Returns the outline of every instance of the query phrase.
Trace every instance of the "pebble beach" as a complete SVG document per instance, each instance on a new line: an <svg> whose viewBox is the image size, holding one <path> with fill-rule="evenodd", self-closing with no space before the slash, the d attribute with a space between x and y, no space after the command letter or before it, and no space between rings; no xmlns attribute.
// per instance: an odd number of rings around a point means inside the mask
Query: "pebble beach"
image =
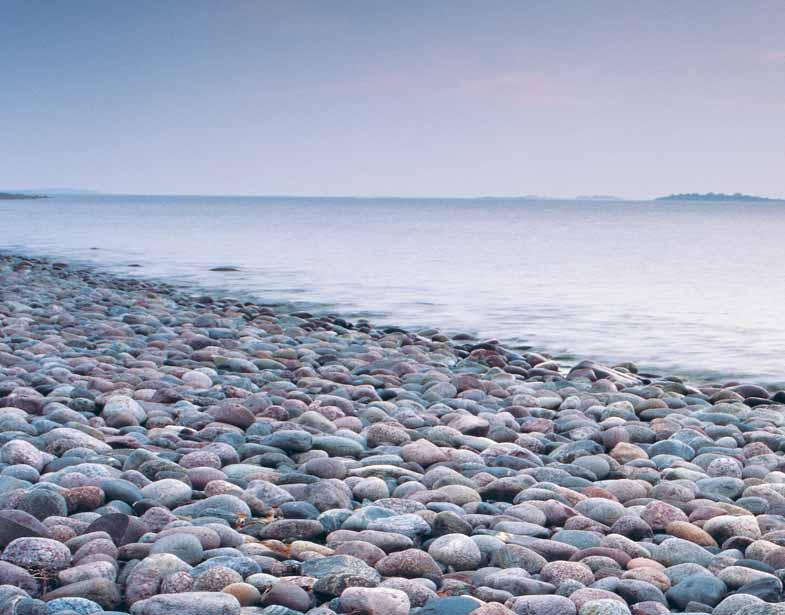
<svg viewBox="0 0 785 615"><path fill-rule="evenodd" d="M677 376L642 373L634 363L607 366L590 360L566 367L543 352L513 350L495 341L422 329L410 330L300 311L287 304L267 305L164 283L124 278L81 265L5 254L0 263L0 615L334 615L665 615L672 613L727 615L785 615L785 392L751 382L689 382Z"/></svg>

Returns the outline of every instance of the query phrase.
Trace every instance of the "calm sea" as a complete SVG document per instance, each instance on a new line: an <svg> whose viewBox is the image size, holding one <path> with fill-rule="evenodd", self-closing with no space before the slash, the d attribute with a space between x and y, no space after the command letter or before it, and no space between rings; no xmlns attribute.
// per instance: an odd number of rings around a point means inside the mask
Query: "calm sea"
<svg viewBox="0 0 785 615"><path fill-rule="evenodd" d="M323 309L405 326L435 327L445 332L466 331L575 358L589 357L607 361L630 360L649 371L705 378L736 378L785 383L785 203L588 202L507 200L275 198L89 195L30 201L0 201L0 249L81 260L127 275L161 278L254 295L261 299L295 301L312 310ZM235 266L238 272L210 272L216 266Z"/></svg>

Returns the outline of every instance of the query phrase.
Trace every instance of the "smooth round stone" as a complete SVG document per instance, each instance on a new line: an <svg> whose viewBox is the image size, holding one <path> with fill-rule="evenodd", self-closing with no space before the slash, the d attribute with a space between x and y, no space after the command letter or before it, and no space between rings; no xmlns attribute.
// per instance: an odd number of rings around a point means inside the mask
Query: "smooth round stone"
<svg viewBox="0 0 785 615"><path fill-rule="evenodd" d="M290 502L294 501L294 497L288 492L282 488L275 485L264 480L252 480L245 492L258 498L268 505L273 507L278 506L286 502Z"/></svg>
<svg viewBox="0 0 785 615"><path fill-rule="evenodd" d="M372 566L386 555L382 549L366 542L360 541L348 541L337 546L334 552L337 555L348 555L362 560L370 566Z"/></svg>
<svg viewBox="0 0 785 615"><path fill-rule="evenodd" d="M676 507L664 502L655 501L648 503L640 515L641 519L654 531L660 531L665 530L670 523L678 521L681 522L688 522L688 517L683 511Z"/></svg>
<svg viewBox="0 0 785 615"><path fill-rule="evenodd" d="M187 503L192 498L192 489L185 483L179 480L169 478L154 482L146 486L141 489L142 495L146 498L156 501L169 508L173 508Z"/></svg>
<svg viewBox="0 0 785 615"><path fill-rule="evenodd" d="M584 584L574 579L567 579L559 583L554 594L562 596L569 597L576 592L581 589L585 588ZM576 603L576 607L578 606Z"/></svg>
<svg viewBox="0 0 785 615"><path fill-rule="evenodd" d="M577 581L585 586L587 586L594 582L594 575L591 568L582 563L576 562L562 562L558 561L548 563L540 570L540 579L551 584L558 586L563 582L569 579Z"/></svg>
<svg viewBox="0 0 785 615"><path fill-rule="evenodd" d="M470 535L472 532L472 526L459 515L452 511L446 510L437 513L431 524L432 535L437 537L439 536L458 533L459 534Z"/></svg>
<svg viewBox="0 0 785 615"><path fill-rule="evenodd" d="M551 534L547 529L533 523L523 522L502 521L496 524L493 528L497 531L516 535L517 536L527 536L543 538L546 538Z"/></svg>
<svg viewBox="0 0 785 615"><path fill-rule="evenodd" d="M565 543L580 549L584 549L599 546L602 540L600 536L593 532L581 530L562 530L557 532L552 536L552 540Z"/></svg>
<svg viewBox="0 0 785 615"><path fill-rule="evenodd" d="M523 568L507 568L496 572L492 572L486 576L482 582L489 588L506 592L512 595L545 594L553 593L556 589L554 585L533 579Z"/></svg>
<svg viewBox="0 0 785 615"><path fill-rule="evenodd" d="M447 461L447 455L437 446L424 438L403 446L400 453L404 461L416 463L425 468L433 464Z"/></svg>
<svg viewBox="0 0 785 615"><path fill-rule="evenodd" d="M17 587L32 595L38 595L40 589L39 582L31 573L24 569L8 562L0 561L0 585L5 585Z"/></svg>
<svg viewBox="0 0 785 615"><path fill-rule="evenodd" d="M337 436L319 436L313 438L313 448L319 450L324 450L332 457L353 457L357 458L363 455L366 451L360 443L345 437Z"/></svg>
<svg viewBox="0 0 785 615"><path fill-rule="evenodd" d="M690 576L699 575L708 575L712 573L706 568L694 563L685 563L666 568L663 571L670 580L672 586L674 586Z"/></svg>
<svg viewBox="0 0 785 615"><path fill-rule="evenodd" d="M408 615L411 604L408 595L403 591L392 588L374 588L350 587L343 591L340 597L340 603L344 612L368 615Z"/></svg>
<svg viewBox="0 0 785 615"><path fill-rule="evenodd" d="M46 604L48 615L53 615L65 612L74 612L80 615L88 615L103 612L103 608L94 601L78 597L67 597L51 600Z"/></svg>
<svg viewBox="0 0 785 615"><path fill-rule="evenodd" d="M25 569L57 572L69 566L71 562L71 551L63 544L52 539L28 537L29 538L19 538L13 541L3 550L2 559Z"/></svg>
<svg viewBox="0 0 785 615"><path fill-rule="evenodd" d="M159 593L165 594L189 592L193 589L194 578L187 572L183 570L168 575L162 580Z"/></svg>
<svg viewBox="0 0 785 615"><path fill-rule="evenodd" d="M352 493L354 498L360 501L368 500L373 501L389 497L389 489L386 482L380 478L370 477L357 482L352 488Z"/></svg>
<svg viewBox="0 0 785 615"><path fill-rule="evenodd" d="M314 506L308 502L287 502L282 504L279 509L284 518L289 519L317 519L320 514L319 510Z"/></svg>
<svg viewBox="0 0 785 615"><path fill-rule="evenodd" d="M114 561L94 561L91 562L67 568L58 574L58 578L62 584L66 585L93 578L103 578L111 581L115 581L117 576L117 567Z"/></svg>
<svg viewBox="0 0 785 615"><path fill-rule="evenodd" d="M703 529L721 544L730 538L738 536L746 537L755 540L761 537L761 533L760 528L755 518L750 516L741 516L721 515L708 520L703 524Z"/></svg>
<svg viewBox="0 0 785 615"><path fill-rule="evenodd" d="M187 469L199 467L205 467L219 469L223 466L220 457L214 453L207 451L195 451L182 456L178 462L180 466Z"/></svg>
<svg viewBox="0 0 785 615"><path fill-rule="evenodd" d="M272 522L265 526L259 534L259 539L274 539L278 540L293 539L309 540L317 538L325 533L325 529L319 521L303 519L285 519Z"/></svg>
<svg viewBox="0 0 785 615"><path fill-rule="evenodd" d="M623 516L627 511L623 505L618 502L602 498L589 498L580 502L575 507L577 511L591 519L610 526Z"/></svg>
<svg viewBox="0 0 785 615"><path fill-rule="evenodd" d="M183 382L192 387L199 389L206 389L211 387L213 383L211 378L205 373L196 370L192 370L185 373L182 377Z"/></svg>
<svg viewBox="0 0 785 615"><path fill-rule="evenodd" d="M148 528L144 522L138 518L122 513L109 513L101 516L94 521L86 528L85 533L102 531L108 534L117 546L121 546L137 542L139 538L147 532Z"/></svg>
<svg viewBox="0 0 785 615"><path fill-rule="evenodd" d="M708 551L702 547L688 541L677 538L670 538L665 540L652 550L652 555L655 560L668 567L686 563L695 564L702 566L709 566L715 557Z"/></svg>
<svg viewBox="0 0 785 615"><path fill-rule="evenodd" d="M301 575L315 577L314 591L332 596L338 596L349 586L375 587L382 581L379 572L358 558L347 555L335 555L322 558L305 560L301 568Z"/></svg>
<svg viewBox="0 0 785 615"><path fill-rule="evenodd" d="M0 473L4 476L8 476L33 484L38 482L40 478L40 473L33 467L26 465L13 465L5 467Z"/></svg>
<svg viewBox="0 0 785 615"><path fill-rule="evenodd" d="M303 612L308 610L312 604L311 599L307 592L297 585L293 583L285 581L277 581L267 590L261 598L259 604L264 607L273 605L277 605Z"/></svg>
<svg viewBox="0 0 785 615"><path fill-rule="evenodd" d="M576 606L580 610L585 603L601 600L612 600L624 605L626 603L623 598L610 591L596 588L580 588L570 593L569 598Z"/></svg>
<svg viewBox="0 0 785 615"><path fill-rule="evenodd" d="M756 398L769 399L769 394L767 390L760 386L752 384L741 384L731 387L729 390L738 394L745 398L755 397Z"/></svg>
<svg viewBox="0 0 785 615"><path fill-rule="evenodd" d="M28 513L22 511L8 510L0 510L0 548L6 547L9 543L18 538L27 537L45 537L49 534L46 526L33 516Z"/></svg>
<svg viewBox="0 0 785 615"><path fill-rule="evenodd" d="M756 515L766 514L770 509L770 504L764 497L743 497L736 500L736 505L746 509L753 514Z"/></svg>
<svg viewBox="0 0 785 615"><path fill-rule="evenodd" d="M53 457L41 451L32 444L24 440L17 440L15 439L5 443L0 449L0 461L13 466L18 464L29 466L39 472L41 472L46 464L51 461Z"/></svg>
<svg viewBox="0 0 785 615"><path fill-rule="evenodd" d="M726 457L719 457L710 462L706 469L707 474L711 477L725 477L742 478L742 466L740 462L734 459Z"/></svg>
<svg viewBox="0 0 785 615"><path fill-rule="evenodd" d="M688 577L671 588L666 594L668 601L676 606L683 611L689 602L696 601L713 607L720 603L727 593L727 587L723 581L716 577L705 575L695 575Z"/></svg>
<svg viewBox="0 0 785 615"><path fill-rule="evenodd" d="M528 596L518 597L513 600L511 607L514 612L518 615L577 615L577 610L575 604L567 598L560 596L551 596L541 595L539 596Z"/></svg>
<svg viewBox="0 0 785 615"><path fill-rule="evenodd" d="M375 568L384 577L424 578L439 579L442 575L441 570L429 553L415 549L408 549L387 555L376 563Z"/></svg>
<svg viewBox="0 0 785 615"><path fill-rule="evenodd" d="M598 479L604 479L610 470L610 465L607 460L601 457L589 456L577 458L573 463L578 466L587 469Z"/></svg>
<svg viewBox="0 0 785 615"><path fill-rule="evenodd" d="M614 600L603 599L585 602L579 611L579 615L630 615L630 610L626 605Z"/></svg>
<svg viewBox="0 0 785 615"><path fill-rule="evenodd" d="M307 485L305 492L305 499L314 506L321 512L334 509L352 509L352 494L350 489L343 482L336 479L322 479L323 480Z"/></svg>
<svg viewBox="0 0 785 615"><path fill-rule="evenodd" d="M732 477L717 477L697 480L696 485L701 496L716 501L735 500L744 492L745 484L741 479Z"/></svg>
<svg viewBox="0 0 785 615"><path fill-rule="evenodd" d="M27 598L22 598L15 602L13 607L15 611L16 615L48 615L47 607L47 603L37 599Z"/></svg>
<svg viewBox="0 0 785 615"><path fill-rule="evenodd" d="M221 592L207 592L196 591L176 594L161 594L135 603L130 610L131 615L240 615L241 605L234 596Z"/></svg>
<svg viewBox="0 0 785 615"><path fill-rule="evenodd" d="M314 458L305 463L303 470L308 474L319 478L344 479L347 474L346 464L342 460L327 458Z"/></svg>
<svg viewBox="0 0 785 615"><path fill-rule="evenodd" d="M210 555L208 559L192 569L191 574L197 579L204 572L213 567L227 568L238 572L243 578L253 574L261 572L261 565L251 558L243 555L237 555L233 549L228 550L223 550L221 554Z"/></svg>
<svg viewBox="0 0 785 615"><path fill-rule="evenodd" d="M415 608L422 606L432 599L437 598L437 594L433 590L420 580L414 580L399 578L391 578L383 581L380 587L387 587L402 591L408 596L411 607Z"/></svg>
<svg viewBox="0 0 785 615"><path fill-rule="evenodd" d="M235 520L240 517L245 518L250 518L252 514L250 507L242 500L238 497L228 494L222 494L220 495L214 495L202 500L175 508L173 512L177 515L195 517L213 516L224 519L231 520Z"/></svg>
<svg viewBox="0 0 785 615"><path fill-rule="evenodd" d="M692 460L695 455L695 451L692 447L685 443L674 439L669 439L657 442L651 445L648 450L649 457L652 458L659 455L669 455L678 457L687 461Z"/></svg>
<svg viewBox="0 0 785 615"><path fill-rule="evenodd" d="M146 418L146 414L143 408L136 400L124 395L116 395L109 398L103 408L102 415L108 426L113 427L124 427L138 425L144 422Z"/></svg>
<svg viewBox="0 0 785 615"><path fill-rule="evenodd" d="M415 540L423 536L430 534L431 529L428 523L420 515L414 514L403 514L380 518L369 521L367 525L368 530L399 534L403 535Z"/></svg>
<svg viewBox="0 0 785 615"><path fill-rule="evenodd" d="M220 592L230 584L243 582L243 576L236 571L225 566L214 565L199 573L192 571L195 580L193 586L194 591L199 592Z"/></svg>
<svg viewBox="0 0 785 615"><path fill-rule="evenodd" d="M473 612L475 612L480 605L479 601L467 596L452 596L450 597L443 597L431 598L419 611L420 615L468 615Z"/></svg>
<svg viewBox="0 0 785 615"><path fill-rule="evenodd" d="M713 615L736 615L743 609L748 606L764 606L763 601L754 596L743 594L734 594L727 597L716 606L713 611Z"/></svg>
<svg viewBox="0 0 785 615"><path fill-rule="evenodd" d="M33 489L24 494L17 504L18 509L28 513L33 516L42 521L49 517L55 516L64 517L68 515L68 507L65 498L57 492L41 489Z"/></svg>
<svg viewBox="0 0 785 615"><path fill-rule="evenodd" d="M198 538L190 534L182 533L175 533L161 538L155 541L150 551L151 554L162 553L169 553L176 556L188 564L195 565L201 562L204 556L204 552L202 544Z"/></svg>
<svg viewBox="0 0 785 615"><path fill-rule="evenodd" d="M755 596L767 602L775 602L781 600L782 594L782 583L779 578L773 577L756 579L745 584L738 588L737 593L742 594L746 594Z"/></svg>
<svg viewBox="0 0 785 615"><path fill-rule="evenodd" d="M482 559L482 555L478 546L471 538L461 534L450 534L438 538L431 543L428 549L428 553L437 561L457 571L464 570L473 570L479 567Z"/></svg>
<svg viewBox="0 0 785 615"><path fill-rule="evenodd" d="M705 547L716 547L717 543L709 534L700 528L688 522L679 521L675 521L668 524L665 529L668 534Z"/></svg>
<svg viewBox="0 0 785 615"><path fill-rule="evenodd" d="M248 606L252 606L259 603L261 595L258 589L247 583L233 583L223 588L222 592L234 596L243 607Z"/></svg>
<svg viewBox="0 0 785 615"><path fill-rule="evenodd" d="M615 582L615 591L630 604L646 601L658 601L664 603L666 602L664 593L653 584L643 581L632 579L622 579ZM613 580L613 577L607 577L607 580Z"/></svg>
<svg viewBox="0 0 785 615"><path fill-rule="evenodd" d="M63 586L44 594L43 599L48 601L60 598L68 598L73 597L88 598L107 608L113 608L119 605L121 601L120 591L117 585L107 579L88 579L88 580Z"/></svg>
<svg viewBox="0 0 785 615"><path fill-rule="evenodd" d="M671 582L665 573L655 568L639 567L628 571L622 574L622 579L632 579L646 582L656 587L661 591L667 591L671 586Z"/></svg>
<svg viewBox="0 0 785 615"><path fill-rule="evenodd" d="M263 439L263 444L277 448L289 453L305 452L311 449L313 442L313 437L307 431L293 430L280 430L275 432Z"/></svg>
<svg viewBox="0 0 785 615"><path fill-rule="evenodd" d="M521 568L525 570L530 574L537 574L547 563L546 559L538 553L531 549L515 544L506 544L492 553L491 558L491 565L503 568Z"/></svg>
<svg viewBox="0 0 785 615"><path fill-rule="evenodd" d="M632 540L641 540L653 537L653 531L649 524L636 515L626 514L616 521L610 528L610 533L624 536Z"/></svg>

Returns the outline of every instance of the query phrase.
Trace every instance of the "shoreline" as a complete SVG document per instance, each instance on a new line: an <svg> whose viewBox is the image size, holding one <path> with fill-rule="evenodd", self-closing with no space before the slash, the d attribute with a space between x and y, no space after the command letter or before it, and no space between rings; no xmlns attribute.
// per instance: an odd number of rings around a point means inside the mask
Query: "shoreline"
<svg viewBox="0 0 785 615"><path fill-rule="evenodd" d="M308 312L318 316L328 315L352 322L359 321L368 322L380 329L388 328L401 329L416 335L433 332L451 339L456 335L477 343L483 340L491 340L502 348L518 353L533 352L559 364L563 375L576 365L587 362L608 366L617 365L633 365L646 380L675 379L686 384L721 388L741 384L754 384L770 392L785 391L785 372L777 376L770 373L758 379L753 371L732 371L705 368L701 365L648 366L632 357L599 358L591 353L577 353L567 348L556 351L546 346L540 346L533 340L494 336L484 336L476 330L453 327L439 327L437 323L403 324L391 314L383 311L342 307L333 303L316 300L300 300L280 296L261 297L252 290L240 287L233 288L214 283L197 282L185 276L168 276L146 275L139 265L131 261L125 266L139 273L123 272L120 264L102 264L88 259L66 256L58 257L44 252L24 250L17 248L0 249L0 258L7 257L26 259L48 263L56 262L92 273L124 280L136 280L178 291L188 296L201 295L215 298L230 297L258 305L271 306L290 312ZM225 271L242 273L243 269L231 267ZM224 271L222 266L208 269L212 272Z"/></svg>
<svg viewBox="0 0 785 615"><path fill-rule="evenodd" d="M325 317L336 319L352 324L359 323L376 330L393 330L427 338L433 334L441 341L456 346L468 347L474 344L492 343L502 350L521 356L528 354L536 355L559 368L555 373L545 375L564 378L578 365L595 364L605 369L621 366L624 374L629 366L636 372L627 374L647 383L659 381L673 381L696 388L719 389L742 385L753 385L772 393L785 391L785 373L781 379L757 379L751 374L725 374L699 366L675 366L671 369L654 367L647 369L632 358L614 361L600 360L566 350L555 352L525 340L507 339L499 337L483 337L476 332L447 328L443 330L435 324L417 325L400 324L390 315L360 309L348 310L327 302L297 300L280 297L260 298L251 290L197 282L187 279L170 278L162 276L129 275L119 271L120 265L105 266L93 261L69 257L58 257L40 253L0 249L0 262L7 259L27 261L45 266L56 264L63 270L68 270L121 284L129 282L140 283L154 292L157 288L180 296L183 302L193 301L198 297L207 297L211 300L234 300L280 311L287 314L307 313L316 318ZM132 263L126 266L140 272L139 266ZM220 267L209 271L222 271Z"/></svg>
<svg viewBox="0 0 785 615"><path fill-rule="evenodd" d="M48 195L38 194L14 193L0 192L0 200L26 200L45 199L50 198Z"/></svg>
<svg viewBox="0 0 785 615"><path fill-rule="evenodd" d="M514 351L495 342L416 332L223 296L201 295L172 284L129 278L52 260L0 254L0 610L12 603L30 615L59 612L206 615L280 615L354 613L397 615L526 615L536 611L580 615L620 602L613 614L656 615L717 607L738 611L783 599L785 507L781 486L785 459L785 395L753 384L694 385L675 377L643 378L632 364L607 366L587 360L567 370L543 353Z"/></svg>

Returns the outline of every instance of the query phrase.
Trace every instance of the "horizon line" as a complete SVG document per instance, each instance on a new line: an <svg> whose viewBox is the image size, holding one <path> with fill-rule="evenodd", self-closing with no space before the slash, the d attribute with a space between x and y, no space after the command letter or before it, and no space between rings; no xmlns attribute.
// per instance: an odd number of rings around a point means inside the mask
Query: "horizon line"
<svg viewBox="0 0 785 615"><path fill-rule="evenodd" d="M61 188L44 189L14 189L0 188L0 193L23 194L33 194L43 196L66 196L70 195L182 197L287 199L331 199L354 200L523 200L534 201L538 200L553 201L640 202L654 201L677 195L716 195L754 197L784 202L785 196L765 196L751 193L679 192L650 197L631 197L608 194L583 194L575 196L557 196L530 194L508 195L471 195L467 196L443 195L411 195L407 196L395 195L297 194L221 193L142 192L108 191L92 189Z"/></svg>

